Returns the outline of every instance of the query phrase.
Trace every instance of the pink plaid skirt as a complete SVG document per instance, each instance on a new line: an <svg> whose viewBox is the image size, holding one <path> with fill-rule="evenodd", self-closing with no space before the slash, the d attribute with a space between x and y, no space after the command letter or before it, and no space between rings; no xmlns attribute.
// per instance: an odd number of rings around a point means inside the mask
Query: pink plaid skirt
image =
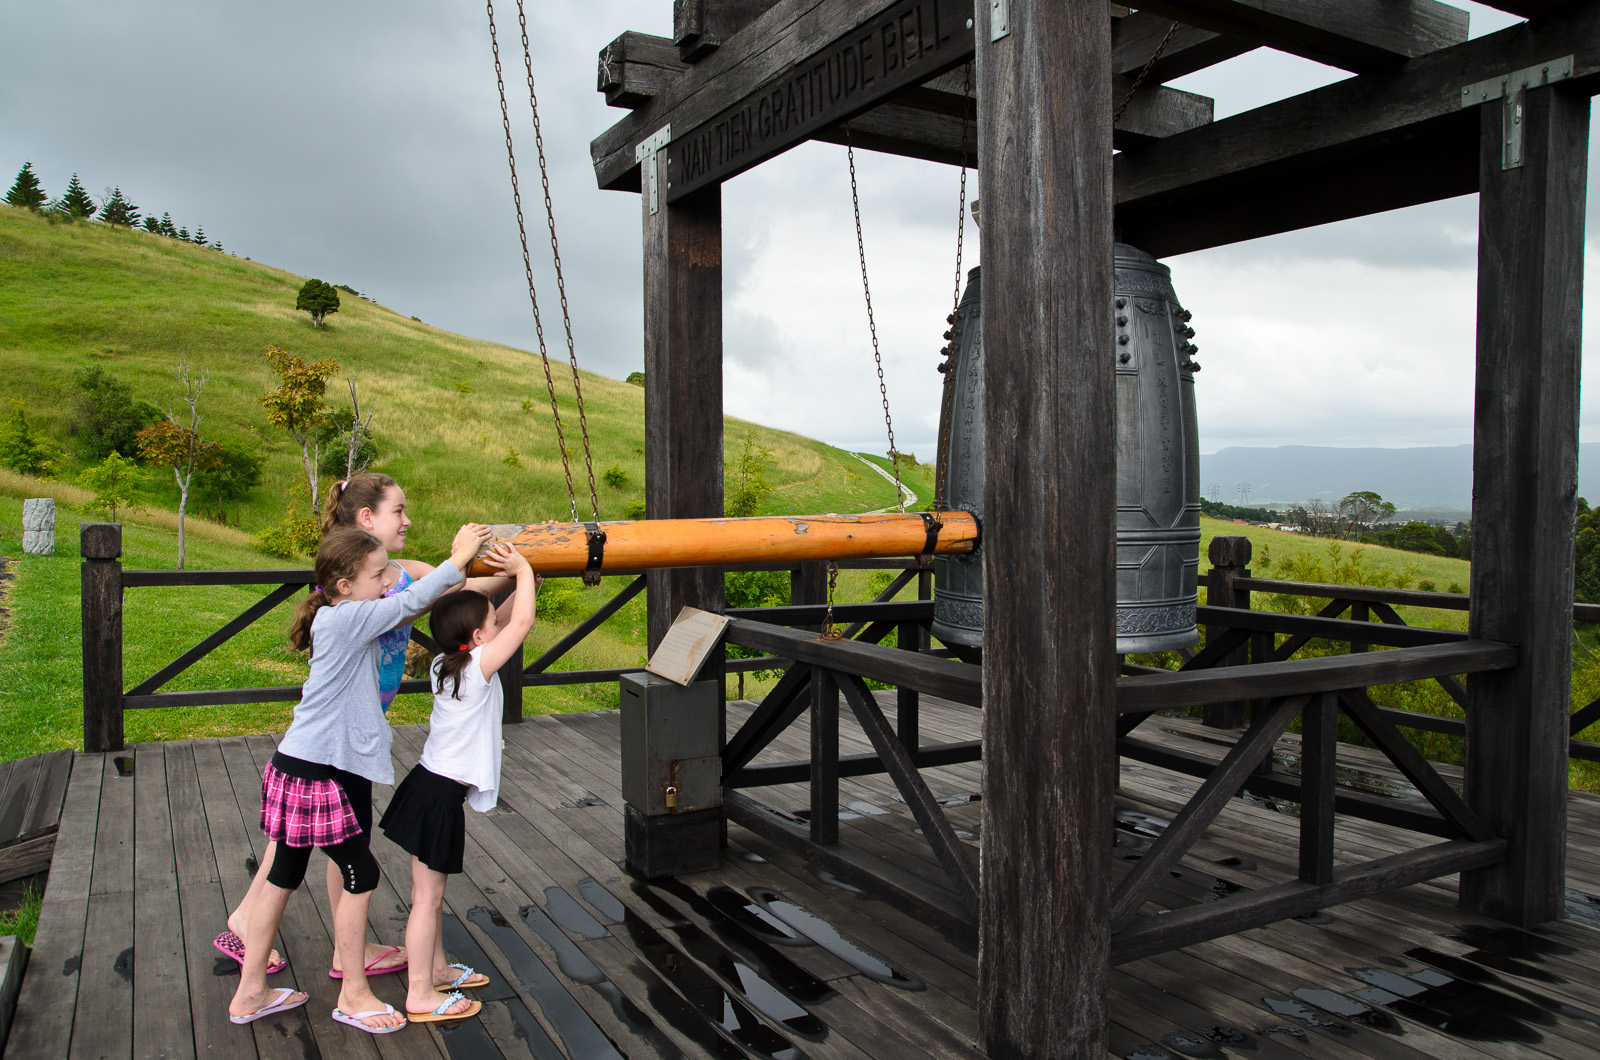
<svg viewBox="0 0 1600 1060"><path fill-rule="evenodd" d="M361 834L361 826L343 787L334 779L307 780L287 775L269 764L263 772L261 827L266 838L293 847L329 847Z"/></svg>

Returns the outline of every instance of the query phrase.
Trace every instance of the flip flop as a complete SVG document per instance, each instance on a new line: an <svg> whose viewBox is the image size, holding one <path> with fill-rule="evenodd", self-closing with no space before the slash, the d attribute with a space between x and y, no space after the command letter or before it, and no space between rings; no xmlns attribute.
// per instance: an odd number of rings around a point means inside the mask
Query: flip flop
<svg viewBox="0 0 1600 1060"><path fill-rule="evenodd" d="M477 1015L481 1011L482 1003L474 1000L464 1012L448 1013L444 1010L467 998L458 991L450 993L443 1002L430 1013L406 1013L409 1021L418 1023L441 1022L470 1018Z"/></svg>
<svg viewBox="0 0 1600 1060"><path fill-rule="evenodd" d="M213 940L213 944L217 949L243 966L245 957L245 946L242 940L231 930L226 930ZM286 968L286 960L281 959L275 964L270 964L266 970L268 974L274 974Z"/></svg>
<svg viewBox="0 0 1600 1060"><path fill-rule="evenodd" d="M404 1029L405 1023L390 1027L374 1027L364 1023L364 1019L376 1016L397 1014L392 1005L385 1004L383 1008L362 1013L346 1014L336 1008L332 1012L332 1017L335 1021L372 1034L388 1034Z"/></svg>
<svg viewBox="0 0 1600 1060"><path fill-rule="evenodd" d="M374 966L394 955L403 951L403 946L391 946L385 951L366 965L364 970L368 977L404 971L408 968L408 960L395 966L374 970ZM328 974L330 978L341 981L344 977L341 971L330 969Z"/></svg>
<svg viewBox="0 0 1600 1060"><path fill-rule="evenodd" d="M459 970L460 974L454 981L448 984L441 984L441 988L454 990L478 988L488 985L490 981L489 977L483 973L479 973L469 966L459 963L454 963L446 966L451 969Z"/></svg>
<svg viewBox="0 0 1600 1060"><path fill-rule="evenodd" d="M249 1014L243 1016L229 1015L230 1021L237 1025L244 1025L264 1017L299 1007L305 1004L308 999L307 995L302 994L299 1000L291 1002L285 1000L299 992L287 987L276 988L277 993L275 1001Z"/></svg>

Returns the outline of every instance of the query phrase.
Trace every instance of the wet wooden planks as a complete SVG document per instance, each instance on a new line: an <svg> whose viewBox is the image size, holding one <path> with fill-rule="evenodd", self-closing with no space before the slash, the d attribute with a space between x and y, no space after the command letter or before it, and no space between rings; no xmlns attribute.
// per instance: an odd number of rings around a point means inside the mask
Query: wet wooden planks
<svg viewBox="0 0 1600 1060"><path fill-rule="evenodd" d="M652 1057L977 1058L976 953L889 904L858 894L802 857L734 825L723 866L675 885L643 886L623 873L616 713L540 716L508 730L501 807L470 818L466 873L451 880L446 907L449 952L491 975L483 1018L450 1028L420 1027L376 1039L329 1020L338 985L326 976L331 924L320 858L288 909L279 943L291 966L273 980L311 992L308 1007L241 1029L225 1019L236 978L210 944L264 849L257 825L260 775L275 739L255 736L136 747L133 776L123 776L113 756L79 756L59 785L64 807L56 860L10 1046L15 1056L493 1058ZM1112 974L1111 1055L1159 1058L1204 1053L1276 1060L1569 1059L1600 1054L1600 1017L1588 987L1600 973L1600 934L1580 919L1525 933L1458 912L1451 879L1122 966ZM1158 907L1185 904L1293 875L1296 820L1264 806L1238 799L1153 899ZM936 893L949 887L887 777L846 780L839 830L852 849ZM828 947L775 945L772 925L737 917L754 895L790 901L837 930L842 939L919 981L914 991L877 980ZM1145 765L1122 772L1118 861L1138 855L1184 802L1193 780ZM409 896L409 858L380 837L374 845L385 874L368 916L377 939L401 942ZM1600 799L1574 794L1570 806L1574 893L1599 894ZM979 839L981 764L927 771L955 827ZM1392 829L1339 818L1342 857L1378 857L1413 839ZM924 698L921 722L927 742L971 738L977 712ZM803 756L810 747L803 721L764 752L763 761ZM415 760L426 733L421 726L396 730L397 777ZM763 798L791 812L809 805L804 784L760 790ZM1185 719L1158 719L1153 738L1201 748ZM1392 780L1393 771L1361 749L1341 747L1341 764ZM843 753L867 749L865 737L850 719L840 728ZM402 976L374 978L380 998L403 1001ZM39 762L21 820L32 817L49 763Z"/></svg>

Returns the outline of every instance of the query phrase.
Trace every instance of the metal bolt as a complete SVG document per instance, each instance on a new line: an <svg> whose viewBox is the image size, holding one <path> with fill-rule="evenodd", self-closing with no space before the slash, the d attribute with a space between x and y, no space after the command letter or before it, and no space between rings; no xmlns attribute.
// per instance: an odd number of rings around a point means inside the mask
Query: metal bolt
<svg viewBox="0 0 1600 1060"><path fill-rule="evenodd" d="M1118 336L1117 340L1120 345L1124 345L1128 344L1130 340L1130 336L1123 334Z"/></svg>
<svg viewBox="0 0 1600 1060"><path fill-rule="evenodd" d="M1118 326L1125 326L1128 322L1128 318L1124 315L1118 315L1116 321Z"/></svg>
<svg viewBox="0 0 1600 1060"><path fill-rule="evenodd" d="M1124 351L1119 356L1119 363L1128 364L1131 360L1131 353Z"/></svg>

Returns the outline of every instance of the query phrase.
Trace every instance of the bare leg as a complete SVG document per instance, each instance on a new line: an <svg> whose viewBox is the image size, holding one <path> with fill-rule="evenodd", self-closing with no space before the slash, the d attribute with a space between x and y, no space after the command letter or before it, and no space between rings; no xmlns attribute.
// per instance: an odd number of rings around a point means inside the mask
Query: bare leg
<svg viewBox="0 0 1600 1060"><path fill-rule="evenodd" d="M372 992L362 967L367 925L367 915L371 892L357 895L344 893L334 913L335 940L337 955L344 967L351 970L343 977L337 1005L339 1010L347 1015L378 1010L380 1014L365 1018L363 1022L372 1028L404 1026L406 1020L402 1014L382 1012L385 1007Z"/></svg>
<svg viewBox="0 0 1600 1060"><path fill-rule="evenodd" d="M396 953L394 947L366 941L363 958L358 965L363 968L377 961L373 968L374 973L405 964L407 959L403 949ZM326 866L326 882L330 908L336 924L341 904L347 895L337 866L329 859ZM332 965L333 970L342 974L344 966L342 953L336 948Z"/></svg>
<svg viewBox="0 0 1600 1060"><path fill-rule="evenodd" d="M442 942L442 906L447 876L430 869L413 856L412 863L413 884L411 909L406 928L406 952L420 956L409 968L409 987L405 1004L409 1013L431 1013L447 1002L447 996L435 985L446 966ZM472 1001L463 999L450 1006L447 1012L463 1012L471 1007ZM423 954L432 955L426 960L420 959Z"/></svg>
<svg viewBox="0 0 1600 1060"><path fill-rule="evenodd" d="M277 991L267 986L266 971L271 944L280 924L291 891L267 883L256 901L248 935L244 936L246 955L242 968L239 986L229 1006L230 1015L245 1016L264 1008L277 996ZM298 993L285 1000L305 996ZM264 871L258 878L265 880Z"/></svg>
<svg viewBox="0 0 1600 1060"><path fill-rule="evenodd" d="M275 856L277 845L276 841L268 843L251 884L240 904L227 917L227 927L242 940L247 940L252 913L257 907L263 893L269 886L267 878ZM273 949L264 968L282 963L282 957Z"/></svg>

